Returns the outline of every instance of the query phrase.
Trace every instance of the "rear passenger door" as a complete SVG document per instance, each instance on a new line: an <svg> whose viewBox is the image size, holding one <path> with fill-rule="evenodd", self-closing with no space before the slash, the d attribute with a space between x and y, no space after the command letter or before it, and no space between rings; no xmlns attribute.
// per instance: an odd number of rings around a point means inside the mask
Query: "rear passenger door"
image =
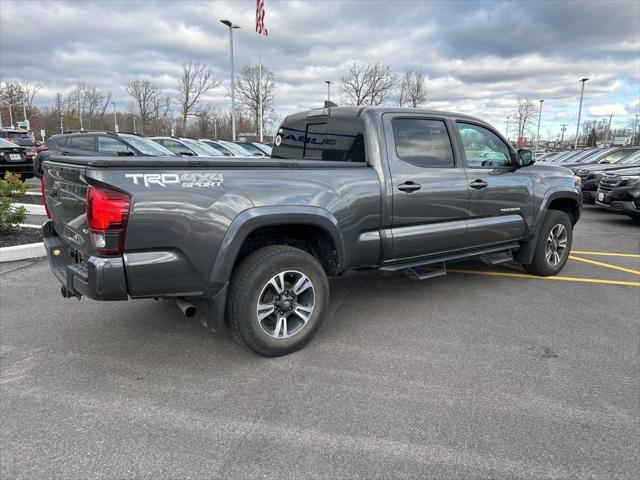
<svg viewBox="0 0 640 480"><path fill-rule="evenodd" d="M444 118L399 114L385 114L383 118L389 167L392 185L393 216L392 235L394 260L424 256L458 249L462 245L466 232L466 223L469 216L469 187L466 173L454 151L450 127Z"/></svg>
<svg viewBox="0 0 640 480"><path fill-rule="evenodd" d="M470 187L470 215L467 236L463 247L478 247L517 240L523 237L528 231L526 219L531 220L533 209L533 187L531 176L527 174L527 168L518 168L514 160L515 154L500 136L486 126L468 121L456 121L457 133L466 162L467 175Z"/></svg>
<svg viewBox="0 0 640 480"><path fill-rule="evenodd" d="M88 134L80 134L78 135L70 136L64 145L61 149L61 153L64 155L79 156L91 156L95 155L96 149L96 136Z"/></svg>

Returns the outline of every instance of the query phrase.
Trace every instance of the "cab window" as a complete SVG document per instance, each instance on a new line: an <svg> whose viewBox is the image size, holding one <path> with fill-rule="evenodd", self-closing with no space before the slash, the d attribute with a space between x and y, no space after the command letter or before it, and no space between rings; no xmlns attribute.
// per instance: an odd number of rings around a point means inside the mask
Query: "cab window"
<svg viewBox="0 0 640 480"><path fill-rule="evenodd" d="M462 142L465 154L469 167L476 168L510 167L512 164L510 151L507 145L495 134L486 128L475 125L458 122L457 126Z"/></svg>
<svg viewBox="0 0 640 480"><path fill-rule="evenodd" d="M422 167L454 167L454 161L451 143L444 121L419 118L393 118L392 127L397 157L414 165Z"/></svg>

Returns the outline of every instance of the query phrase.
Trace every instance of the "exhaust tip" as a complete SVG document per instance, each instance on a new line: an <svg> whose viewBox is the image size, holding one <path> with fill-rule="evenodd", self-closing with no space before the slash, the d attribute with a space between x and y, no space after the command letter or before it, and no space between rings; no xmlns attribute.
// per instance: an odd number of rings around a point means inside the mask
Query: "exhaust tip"
<svg viewBox="0 0 640 480"><path fill-rule="evenodd" d="M194 305L187 301L183 298L179 298L175 300L178 307L186 317L191 318L195 316L196 314L196 308Z"/></svg>

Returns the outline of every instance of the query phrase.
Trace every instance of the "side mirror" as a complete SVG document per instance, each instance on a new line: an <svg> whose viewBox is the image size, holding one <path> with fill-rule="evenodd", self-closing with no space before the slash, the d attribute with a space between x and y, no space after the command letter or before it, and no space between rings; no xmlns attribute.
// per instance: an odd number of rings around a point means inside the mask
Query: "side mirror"
<svg viewBox="0 0 640 480"><path fill-rule="evenodd" d="M518 159L520 167L524 167L529 166L535 163L534 157L532 151L528 149L519 149L518 152Z"/></svg>
<svg viewBox="0 0 640 480"><path fill-rule="evenodd" d="M122 151L117 151L117 156L133 156L134 154L133 152L125 150L124 151L120 150Z"/></svg>
<svg viewBox="0 0 640 480"><path fill-rule="evenodd" d="M189 151L180 151L179 154L181 156L192 156L194 155L193 152Z"/></svg>

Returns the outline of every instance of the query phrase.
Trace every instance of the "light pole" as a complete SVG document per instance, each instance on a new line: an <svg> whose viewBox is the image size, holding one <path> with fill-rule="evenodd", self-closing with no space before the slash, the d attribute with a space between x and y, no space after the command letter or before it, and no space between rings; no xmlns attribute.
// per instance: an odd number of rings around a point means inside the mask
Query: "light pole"
<svg viewBox="0 0 640 480"><path fill-rule="evenodd" d="M539 111L539 115L537 131L535 150L538 150L539 143L540 137L541 114L542 110L542 105L544 101L544 99L540 99L542 100L539 100L540 106Z"/></svg>
<svg viewBox="0 0 640 480"><path fill-rule="evenodd" d="M111 103L113 107L114 119L114 129L117 134L119 131L117 122L116 109L115 102L112 101Z"/></svg>
<svg viewBox="0 0 640 480"><path fill-rule="evenodd" d="M327 84L328 92L328 99L330 102L331 97L330 96L330 86L332 82L330 80L326 80L323 82Z"/></svg>
<svg viewBox="0 0 640 480"><path fill-rule="evenodd" d="M507 116L506 119L506 129L505 136L507 140L508 142L509 140L508 136L509 128L509 122L510 116Z"/></svg>
<svg viewBox="0 0 640 480"><path fill-rule="evenodd" d="M134 134L138 133L136 131L136 118L134 114L133 117L133 132Z"/></svg>
<svg viewBox="0 0 640 480"><path fill-rule="evenodd" d="M577 123L576 136L575 140L574 149L577 149L579 136L579 132L581 115L582 104L583 100L583 96L585 84L589 79L587 78L583 78L579 81L582 83L580 99L579 108L578 118Z"/></svg>
<svg viewBox="0 0 640 480"><path fill-rule="evenodd" d="M636 140L638 124L638 114L635 115L634 134L631 142L632 146ZM638 143L640 143L639 141Z"/></svg>
<svg viewBox="0 0 640 480"><path fill-rule="evenodd" d="M219 20L229 28L230 48L231 76L231 84L230 88L231 92L231 109L232 131L232 141L236 141L236 127L235 104L234 79L235 75L234 70L234 64L233 41L233 29L237 29L241 28L237 25L233 25L231 21L227 20Z"/></svg>
<svg viewBox="0 0 640 480"><path fill-rule="evenodd" d="M14 128L12 112L11 104L8 105L9 109L10 124L10 128Z"/></svg>

